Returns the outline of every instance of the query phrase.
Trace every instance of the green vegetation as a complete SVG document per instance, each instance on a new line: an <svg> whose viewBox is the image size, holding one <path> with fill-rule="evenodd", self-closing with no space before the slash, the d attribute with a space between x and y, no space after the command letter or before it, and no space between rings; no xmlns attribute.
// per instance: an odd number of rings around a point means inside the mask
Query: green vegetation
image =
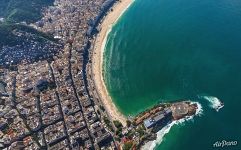
<svg viewBox="0 0 241 150"><path fill-rule="evenodd" d="M117 120L114 120L113 122L114 124L117 129L115 133L118 137L122 137L123 136L122 131L122 127L123 127L122 123Z"/></svg>
<svg viewBox="0 0 241 150"><path fill-rule="evenodd" d="M136 132L132 130L128 132L126 136L128 139L132 139L135 133L133 132Z"/></svg>
<svg viewBox="0 0 241 150"><path fill-rule="evenodd" d="M104 121L106 124L110 124L111 123L109 119L105 116L104 117Z"/></svg>
<svg viewBox="0 0 241 150"><path fill-rule="evenodd" d="M122 132L122 128L117 128L116 132L115 133L120 139L123 135Z"/></svg>
<svg viewBox="0 0 241 150"><path fill-rule="evenodd" d="M2 17L6 18L7 21L12 22L20 22L25 21L28 23L35 22L41 18L41 10L45 7L53 4L54 0L1 0L0 3L0 17Z"/></svg>
<svg viewBox="0 0 241 150"><path fill-rule="evenodd" d="M12 32L14 30L19 30L35 34L39 37L46 38L44 39L55 40L49 36L34 29L28 26L17 24L14 23L25 21L28 23L34 22L40 19L41 17L41 10L42 8L52 4L54 0L30 0L32 1L26 0L1 0L0 3L0 17L4 17L5 18L5 22L4 23L0 23L0 47L4 45L7 45L12 46L18 44L24 40L24 38L20 39L16 37L15 36Z"/></svg>
<svg viewBox="0 0 241 150"><path fill-rule="evenodd" d="M13 31L21 31L33 34L36 36L36 40L40 42L45 39L45 40L49 40L55 42L57 42L57 40L53 38L53 37L42 32L38 31L35 29L29 26L20 24L5 23L1 23L3 24L0 24L0 48L4 45L12 46L17 45L23 43L26 39L22 37L20 39L18 36L14 35Z"/></svg>
<svg viewBox="0 0 241 150"><path fill-rule="evenodd" d="M100 104L100 109L104 112L105 112L105 108L101 105Z"/></svg>
<svg viewBox="0 0 241 150"><path fill-rule="evenodd" d="M108 128L113 132L114 130L109 119L108 119L105 115L103 119Z"/></svg>
<svg viewBox="0 0 241 150"><path fill-rule="evenodd" d="M122 149L125 150L132 150L133 144L132 142L126 142L123 147Z"/></svg>
<svg viewBox="0 0 241 150"><path fill-rule="evenodd" d="M3 17L4 16L6 7L8 6L9 0L1 0L0 3L0 16Z"/></svg>
<svg viewBox="0 0 241 150"><path fill-rule="evenodd" d="M0 51L3 45L8 46L23 45L21 44L27 40L25 39L29 39L23 35L19 37L14 34L14 31L20 31L34 35L34 39L33 40L40 42L44 40L48 40L52 41L57 42L54 38L31 27L26 25L20 24L20 22L33 23L41 19L42 15L42 10L43 8L53 4L54 0L0 0L0 18L4 17L4 22L0 22Z"/></svg>
<svg viewBox="0 0 241 150"><path fill-rule="evenodd" d="M128 120L126 121L127 127L130 127L132 123L130 120Z"/></svg>
<svg viewBox="0 0 241 150"><path fill-rule="evenodd" d="M123 127L122 123L117 120L114 120L113 122L116 128L122 128Z"/></svg>
<svg viewBox="0 0 241 150"><path fill-rule="evenodd" d="M139 126L136 131L140 134L140 138L141 137L145 134L145 128L143 126Z"/></svg>

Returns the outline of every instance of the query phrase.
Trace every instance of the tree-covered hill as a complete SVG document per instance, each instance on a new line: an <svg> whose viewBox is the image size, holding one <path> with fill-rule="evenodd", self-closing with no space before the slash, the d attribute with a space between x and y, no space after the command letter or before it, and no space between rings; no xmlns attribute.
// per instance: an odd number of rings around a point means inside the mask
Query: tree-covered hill
<svg viewBox="0 0 241 150"><path fill-rule="evenodd" d="M41 17L41 10L45 7L53 4L54 0L0 0L0 17L2 17L6 19L7 21L16 22L20 22L24 21L28 23L34 22L40 19Z"/></svg>
<svg viewBox="0 0 241 150"><path fill-rule="evenodd" d="M0 18L5 18L0 20L0 68L2 65L17 64L23 60L27 60L29 62L37 61L39 59L45 59L53 56L62 47L57 40L53 38L53 35L49 35L37 30L27 24L38 22L37 21L41 19L43 9L48 6L53 5L54 0L0 0ZM21 22L26 22L26 24Z"/></svg>
<svg viewBox="0 0 241 150"><path fill-rule="evenodd" d="M53 38L53 36L47 34L42 32L38 31L35 29L29 26L21 24L5 23L1 24L0 25L0 47L4 46L13 46L19 44L20 44L27 39L17 36L14 33L19 31L33 34L33 36L34 34L36 38L40 43L43 40L48 40L53 42L57 42L57 40Z"/></svg>
<svg viewBox="0 0 241 150"><path fill-rule="evenodd" d="M0 25L0 59L0 66L6 66L6 67L12 64L17 64L24 60L30 63L34 62L41 59L47 59L55 55L58 51L62 49L62 45L57 43L59 42L51 36L45 33L39 31L29 26L21 24L11 24L5 23Z"/></svg>

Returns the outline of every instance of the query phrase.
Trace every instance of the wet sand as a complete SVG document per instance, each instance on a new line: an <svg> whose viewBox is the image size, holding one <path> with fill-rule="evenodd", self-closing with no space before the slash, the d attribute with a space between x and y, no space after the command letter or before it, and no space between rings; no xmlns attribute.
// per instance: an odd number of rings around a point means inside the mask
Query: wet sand
<svg viewBox="0 0 241 150"><path fill-rule="evenodd" d="M113 120L119 120L122 124L126 125L126 118L117 108L113 102L106 88L103 75L103 55L108 33L111 31L112 26L119 18L130 5L132 4L133 0L121 0L114 5L112 9L114 11L109 11L107 15L101 24L101 29L97 36L96 37L92 59L92 68L93 78L95 83L96 89L108 113Z"/></svg>

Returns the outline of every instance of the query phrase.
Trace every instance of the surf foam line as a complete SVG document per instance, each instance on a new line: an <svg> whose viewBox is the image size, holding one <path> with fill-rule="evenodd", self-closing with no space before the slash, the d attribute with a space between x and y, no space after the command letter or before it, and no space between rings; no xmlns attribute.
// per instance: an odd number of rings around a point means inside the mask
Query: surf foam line
<svg viewBox="0 0 241 150"><path fill-rule="evenodd" d="M188 121L189 121L193 120L194 116L196 116L201 117L203 114L203 110L202 105L198 102L191 102L191 104L197 104L197 110L195 114L196 115L190 116L186 116L186 117L179 120L173 121L169 124L164 127L159 131L157 133L157 138L156 140L147 142L144 146L141 147L141 150L151 150L155 149L155 147L161 144L163 140L165 135L168 133L169 133L170 129L175 125L180 125Z"/></svg>
<svg viewBox="0 0 241 150"><path fill-rule="evenodd" d="M208 101L209 103L209 107L210 107L214 109L218 112L220 109L224 107L224 104L220 101L221 100L216 97L212 96L199 96L202 98Z"/></svg>
<svg viewBox="0 0 241 150"><path fill-rule="evenodd" d="M123 15L127 10L134 2L136 0L132 0L132 2L123 10L115 21L112 25L113 26L118 22Z"/></svg>

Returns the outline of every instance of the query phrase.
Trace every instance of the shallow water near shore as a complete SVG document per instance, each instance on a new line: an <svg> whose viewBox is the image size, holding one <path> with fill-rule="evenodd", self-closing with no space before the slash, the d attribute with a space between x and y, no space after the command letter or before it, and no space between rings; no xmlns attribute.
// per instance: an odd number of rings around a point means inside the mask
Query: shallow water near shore
<svg viewBox="0 0 241 150"><path fill-rule="evenodd" d="M241 149L241 116L239 118L241 102L241 72L240 68L241 64L241 2L237 0L221 0L217 1L211 0L176 0L172 1L164 0L151 1L145 0L136 0L132 5L114 26L108 37L104 58L105 82L113 100L121 112L127 116L134 115L159 102L168 102L179 99L188 99L199 102L203 108L203 115L200 117L195 117L190 121L173 125L169 132L163 137L161 144L157 141L154 149L161 150L178 150L182 149L189 150L199 150L214 149L213 144L217 141L238 141L238 145L229 147L224 147L221 149ZM220 102L224 102L224 107L217 112L215 108Z"/></svg>

